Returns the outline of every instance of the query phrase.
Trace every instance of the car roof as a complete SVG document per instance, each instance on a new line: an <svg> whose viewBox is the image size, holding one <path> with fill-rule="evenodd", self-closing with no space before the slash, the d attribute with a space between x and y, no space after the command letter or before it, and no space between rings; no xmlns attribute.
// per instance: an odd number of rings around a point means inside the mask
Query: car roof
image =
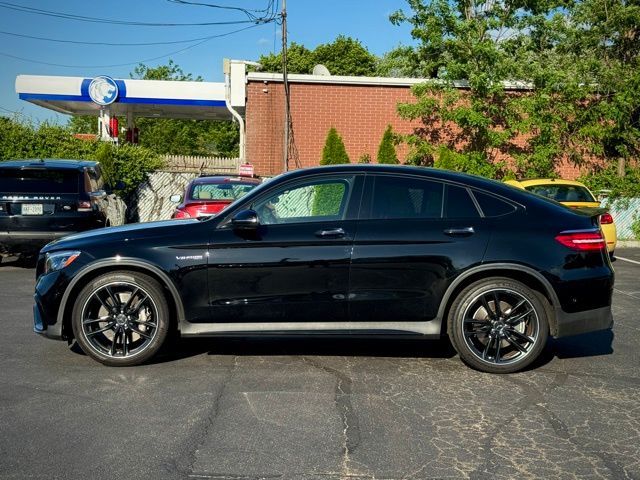
<svg viewBox="0 0 640 480"><path fill-rule="evenodd" d="M95 167L100 162L83 160L61 159L26 159L22 160L9 160L0 162L0 168L49 168L73 170L77 170L89 167Z"/></svg>
<svg viewBox="0 0 640 480"><path fill-rule="evenodd" d="M304 176L316 173L348 173L346 172L373 174L381 173L425 175L435 179L448 181L465 183L467 185L483 189L485 188L495 192L513 192L514 188L502 182L475 175L447 170L429 167L402 165L360 164L345 164L343 165L335 165L314 167L291 171L273 178L293 178L297 176Z"/></svg>
<svg viewBox="0 0 640 480"><path fill-rule="evenodd" d="M261 183L261 180L256 178L250 177L231 176L219 175L214 176L203 176L192 180L191 184L209 184L232 183L246 183L257 184Z"/></svg>

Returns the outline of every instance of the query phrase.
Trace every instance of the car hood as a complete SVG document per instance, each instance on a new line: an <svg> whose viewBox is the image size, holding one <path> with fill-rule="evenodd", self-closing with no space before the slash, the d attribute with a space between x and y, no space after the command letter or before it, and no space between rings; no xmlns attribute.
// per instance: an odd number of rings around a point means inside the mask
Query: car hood
<svg viewBox="0 0 640 480"><path fill-rule="evenodd" d="M59 250L63 248L77 248L78 244L85 243L100 243L112 240L130 240L143 237L146 238L163 235L169 231L175 232L175 228L184 227L201 222L197 219L180 219L130 224L121 226L102 228L69 235L56 240L46 245L41 251L44 252L51 250Z"/></svg>

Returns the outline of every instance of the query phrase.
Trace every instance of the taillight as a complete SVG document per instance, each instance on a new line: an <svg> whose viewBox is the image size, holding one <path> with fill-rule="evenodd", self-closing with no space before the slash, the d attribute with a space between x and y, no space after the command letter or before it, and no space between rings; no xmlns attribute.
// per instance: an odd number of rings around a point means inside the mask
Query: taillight
<svg viewBox="0 0 640 480"><path fill-rule="evenodd" d="M598 251L606 248L606 242L601 232L589 231L566 231L560 233L555 237L556 241L569 248L580 251Z"/></svg>
<svg viewBox="0 0 640 480"><path fill-rule="evenodd" d="M185 218L191 218L191 216L185 211L177 209L174 214L174 218L178 219Z"/></svg>
<svg viewBox="0 0 640 480"><path fill-rule="evenodd" d="M600 223L601 225L608 224L613 224L614 222L612 215L609 213L605 213L600 216Z"/></svg>
<svg viewBox="0 0 640 480"><path fill-rule="evenodd" d="M78 204L77 211L80 212L90 212L92 209L92 205L90 201L79 201Z"/></svg>

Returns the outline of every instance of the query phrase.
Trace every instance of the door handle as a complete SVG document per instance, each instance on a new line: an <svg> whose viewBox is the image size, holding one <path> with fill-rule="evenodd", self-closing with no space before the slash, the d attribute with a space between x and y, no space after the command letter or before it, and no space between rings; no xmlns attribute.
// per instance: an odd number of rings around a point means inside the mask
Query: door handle
<svg viewBox="0 0 640 480"><path fill-rule="evenodd" d="M444 233L449 236L469 236L475 233L475 231L473 227L465 227L463 228L452 228L446 229L445 228Z"/></svg>
<svg viewBox="0 0 640 480"><path fill-rule="evenodd" d="M325 230L320 230L314 233L317 237L326 238L339 238L344 237L345 233L345 231L341 228L337 228L333 229Z"/></svg>

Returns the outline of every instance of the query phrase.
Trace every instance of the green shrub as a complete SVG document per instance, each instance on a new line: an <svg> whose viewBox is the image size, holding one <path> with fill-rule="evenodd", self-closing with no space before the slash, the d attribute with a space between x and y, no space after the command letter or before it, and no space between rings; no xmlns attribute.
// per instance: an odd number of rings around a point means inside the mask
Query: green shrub
<svg viewBox="0 0 640 480"><path fill-rule="evenodd" d="M146 178L149 173L163 167L163 160L158 154L146 148L134 145L126 144L118 146L108 143L100 142L97 146L94 158L100 162L103 168L105 180L112 185L119 181L123 182L125 186L122 192L125 195L132 193Z"/></svg>
<svg viewBox="0 0 640 480"><path fill-rule="evenodd" d="M636 240L640 240L640 215L634 215L634 220L631 225L631 230Z"/></svg>
<svg viewBox="0 0 640 480"><path fill-rule="evenodd" d="M377 156L377 160L379 164L399 164L399 163L394 145L394 137L391 125L388 126L384 133L379 147Z"/></svg>
<svg viewBox="0 0 640 480"><path fill-rule="evenodd" d="M359 157L358 162L360 164L370 164L371 162L371 155L368 153L364 153Z"/></svg>
<svg viewBox="0 0 640 480"><path fill-rule="evenodd" d="M39 158L75 159L84 160L95 160L100 161L104 171L105 180L112 185L121 180L125 185L123 191L124 195L131 194L146 177L149 172L156 170L163 165L162 158L157 154L147 148L126 144L119 146L103 142L81 140L73 137L71 130L67 127L43 123L37 126L28 122L4 117L0 117L0 160Z"/></svg>
<svg viewBox="0 0 640 480"><path fill-rule="evenodd" d="M334 127L331 127L328 133L322 153L321 165L329 165L350 163L343 140Z"/></svg>

